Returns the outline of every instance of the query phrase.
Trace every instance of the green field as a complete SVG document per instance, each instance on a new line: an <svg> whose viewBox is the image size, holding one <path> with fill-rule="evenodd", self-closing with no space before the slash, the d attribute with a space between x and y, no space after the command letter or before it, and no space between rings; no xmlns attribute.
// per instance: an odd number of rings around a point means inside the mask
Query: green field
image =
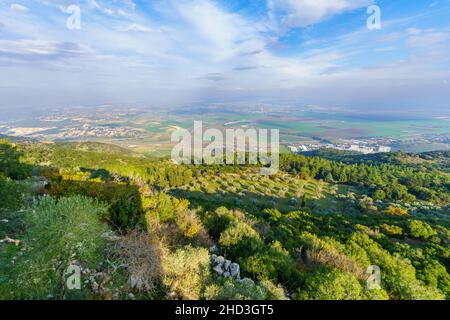
<svg viewBox="0 0 450 320"><path fill-rule="evenodd" d="M324 140L339 143L343 140L379 138L387 138L395 140L394 149L412 152L421 152L437 150L447 150L450 146L445 142L450 136L449 121L444 118L423 118L399 120L398 117L364 116L357 114L341 114L337 112L322 112L290 110L281 111L251 112L243 108L239 110L227 110L219 111L215 109L187 113L179 110L156 112L143 112L122 121L116 119L111 123L103 123L103 125L122 126L130 127L140 130L141 134L136 138L95 138L95 141L116 144L142 154L161 156L169 154L174 145L171 141L172 132L180 128L193 130L194 121L202 121L204 130L211 128L222 130L231 129L280 129L280 140L282 145L317 142L319 140ZM430 141L430 136L437 139Z"/></svg>

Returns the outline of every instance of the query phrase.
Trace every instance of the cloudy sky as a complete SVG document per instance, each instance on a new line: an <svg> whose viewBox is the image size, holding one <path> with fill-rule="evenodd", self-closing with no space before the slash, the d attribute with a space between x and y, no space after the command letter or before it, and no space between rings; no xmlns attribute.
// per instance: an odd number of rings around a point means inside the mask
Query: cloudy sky
<svg viewBox="0 0 450 320"><path fill-rule="evenodd" d="M226 101L243 99L256 102L266 100L292 101L308 104L348 106L354 108L383 108L448 110L450 98L450 0L205 0L0 0L0 107L2 111L49 106L91 105L104 103L135 104L149 106L179 105L195 101ZM375 3L381 8L381 30L368 30L366 22L369 16L366 9ZM80 7L81 29L67 29L68 9L72 4Z"/></svg>

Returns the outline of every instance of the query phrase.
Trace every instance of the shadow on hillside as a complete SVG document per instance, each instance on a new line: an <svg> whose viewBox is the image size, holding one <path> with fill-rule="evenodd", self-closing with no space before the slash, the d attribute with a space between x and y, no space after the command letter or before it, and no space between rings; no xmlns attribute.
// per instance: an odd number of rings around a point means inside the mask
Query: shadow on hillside
<svg viewBox="0 0 450 320"><path fill-rule="evenodd" d="M305 198L283 198L255 193L246 191L237 193L235 192L222 191L221 193L206 193L198 191L188 191L180 189L175 189L170 192L171 195L179 198L183 198L190 201L192 208L202 207L204 210L213 211L220 207L224 206L230 209L238 209L246 211L252 214L257 214L267 208L275 208L282 212L287 212L299 210L306 211L310 210L308 203L312 200Z"/></svg>
<svg viewBox="0 0 450 320"><path fill-rule="evenodd" d="M141 231L140 224L143 218L143 211L139 187L129 183L127 178L115 176L105 169L98 169L80 168L81 172L89 173L89 178L97 181L82 181L66 179L60 173L58 168L50 166L38 166L22 163L23 154L12 143L0 141L0 188L2 181L9 182L6 177L16 181L34 177L26 181L33 184L29 205L33 204L32 199L37 195L48 195L57 199L70 196L80 195L96 199L108 205L108 210L100 213L100 219L105 221L119 234L124 235L117 239L112 232L100 235L114 246L114 258L128 266L127 270L111 265L99 267L106 274L105 278L96 278L100 286L96 293L99 297L111 299L110 292L103 287L109 281L108 277L115 277L115 281L123 282L124 286L128 280L127 290L132 289L136 294L145 295L141 292L146 289L145 298L163 298L167 289L159 281L163 275L163 270L161 265L162 249L157 241L155 242L150 234ZM0 199L0 217L6 218L0 225L0 240L7 236L15 238L23 236L29 231L23 219L24 214L11 213L11 217L3 214L2 207L6 199ZM50 232L60 233L61 225L50 223L45 226ZM9 252L11 245L2 243L0 249L0 261L5 252ZM47 256L41 255L41 251L36 251L35 256L42 263L48 263ZM108 250L97 253L105 259L110 259L111 252L108 246ZM24 243L31 249L37 240L25 238ZM53 255L62 261L65 252L54 252ZM60 241L63 237L52 240ZM17 185L12 180L11 185ZM84 221L79 221L81 227ZM70 206L67 210L74 210ZM14 280L10 282L15 286ZM58 284L52 283L56 288Z"/></svg>
<svg viewBox="0 0 450 320"><path fill-rule="evenodd" d="M147 292L144 298L164 298L165 286L157 281L162 278L163 272L161 261L163 252L158 241L154 241L152 235L142 231L143 217L144 217L141 196L138 186L127 183L119 183L112 181L93 182L88 181L60 180L50 182L46 188L49 195L57 198L81 195L96 199L107 204L109 208L100 218L108 223L115 232L122 235L115 245L114 252L116 258L127 266L126 275L128 277L127 286L141 296L143 291Z"/></svg>
<svg viewBox="0 0 450 320"><path fill-rule="evenodd" d="M54 179L47 184L46 189L48 194L55 197L66 197L76 195L82 195L96 199L107 204L109 207L108 213L101 217L106 221L117 231L126 232L132 229L137 225L142 222L143 212L141 197L138 186L132 185L128 183L120 183L109 180L101 182Z"/></svg>
<svg viewBox="0 0 450 320"><path fill-rule="evenodd" d="M88 173L90 174L89 179L100 179L101 181L108 182L112 181L117 182L129 182L130 179L127 177L121 176L118 174L114 174L109 171L110 170L100 168L98 169L93 169L82 167L80 167L80 171L84 173Z"/></svg>
<svg viewBox="0 0 450 320"><path fill-rule="evenodd" d="M14 145L8 142L0 140L0 174L6 177L10 178L14 180L21 180L26 178L30 176L37 167L32 165L25 163L21 160L23 156L23 152L18 150Z"/></svg>
<svg viewBox="0 0 450 320"><path fill-rule="evenodd" d="M276 221L267 220L271 214L263 211L266 209L276 209L283 215L297 211L303 212L312 214L310 218L305 218L307 222L304 227L307 228L317 227L323 235L329 234L331 235L337 232L355 232L355 223L351 223L345 211L345 202L340 202L340 209L336 209L334 213L325 212L320 209L324 204L323 201L330 201L325 199L306 199L306 203L297 199L297 204L290 204L291 198L280 198L272 196L263 195L251 192L237 193L231 192L227 192L220 194L207 194L197 191L189 191L178 189L171 192L172 196L189 200L191 205L191 209L196 209L203 213L216 211L219 207L224 207L230 210L234 210L246 212L259 220L261 219L274 227L279 227L282 229L272 229L280 231L285 228ZM259 226L261 231L267 228L263 224ZM289 224L289 219L282 222Z"/></svg>

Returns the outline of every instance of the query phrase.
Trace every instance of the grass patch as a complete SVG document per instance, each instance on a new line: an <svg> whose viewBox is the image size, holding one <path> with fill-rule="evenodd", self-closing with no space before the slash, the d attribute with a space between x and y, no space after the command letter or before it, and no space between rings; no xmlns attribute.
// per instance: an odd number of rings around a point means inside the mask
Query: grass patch
<svg viewBox="0 0 450 320"><path fill-rule="evenodd" d="M95 270L102 262L103 252L106 248L106 240L101 237L108 230L108 226L100 221L98 217L108 210L106 206L94 200L84 197L77 196L68 198L62 198L57 201L49 197L43 197L35 201L31 208L23 213L21 217L25 225L26 232L20 247L9 248L3 252L2 275L0 279L0 299L46 299L50 296L56 298L87 298L91 296L91 288L83 283L82 290L66 291L65 287L64 274L69 265L74 264L85 270Z"/></svg>

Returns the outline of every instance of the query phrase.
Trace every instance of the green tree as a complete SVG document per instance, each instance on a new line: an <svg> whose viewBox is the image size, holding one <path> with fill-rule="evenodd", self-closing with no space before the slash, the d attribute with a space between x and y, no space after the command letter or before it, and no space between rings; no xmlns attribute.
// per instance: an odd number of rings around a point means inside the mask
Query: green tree
<svg viewBox="0 0 450 320"><path fill-rule="evenodd" d="M413 237L416 238L420 238L425 240L436 234L436 233L430 225L424 222L416 220L409 220L407 224L408 233Z"/></svg>
<svg viewBox="0 0 450 320"><path fill-rule="evenodd" d="M385 199L386 197L386 196L385 192L381 189L377 189L374 193L373 195L373 199L376 200L381 200L381 201Z"/></svg>
<svg viewBox="0 0 450 320"><path fill-rule="evenodd" d="M308 274L307 274L304 286L297 292L297 299L302 300L358 300L362 299L363 290L361 285L355 277L351 274L346 272L342 272L336 269L332 268L321 267Z"/></svg>
<svg viewBox="0 0 450 320"><path fill-rule="evenodd" d="M247 257L258 251L264 244L259 235L256 231L247 224L239 221L235 221L222 233L219 240L219 244L229 259L235 259L239 257Z"/></svg>

